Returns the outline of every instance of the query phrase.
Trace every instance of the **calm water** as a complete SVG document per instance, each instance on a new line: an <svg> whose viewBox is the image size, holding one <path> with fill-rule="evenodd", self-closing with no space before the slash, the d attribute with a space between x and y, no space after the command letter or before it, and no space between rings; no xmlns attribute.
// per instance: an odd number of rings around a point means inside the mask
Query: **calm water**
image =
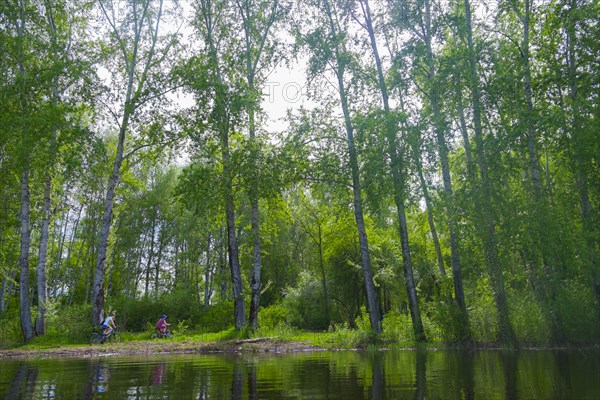
<svg viewBox="0 0 600 400"><path fill-rule="evenodd" d="M600 352L534 351L508 352L394 351L380 352L324 352L288 354L130 356L108 357L89 359L0 360L0 398L13 399L326 399L600 399Z"/></svg>

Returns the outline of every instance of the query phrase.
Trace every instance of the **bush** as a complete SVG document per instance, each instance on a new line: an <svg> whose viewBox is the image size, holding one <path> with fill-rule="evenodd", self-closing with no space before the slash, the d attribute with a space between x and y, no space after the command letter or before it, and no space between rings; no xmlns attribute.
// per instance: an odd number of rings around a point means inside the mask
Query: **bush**
<svg viewBox="0 0 600 400"><path fill-rule="evenodd" d="M569 281L564 283L562 292L559 295L559 304L565 333L568 341L574 343L600 343L600 324L596 308L596 303L593 292L589 286L575 281Z"/></svg>
<svg viewBox="0 0 600 400"><path fill-rule="evenodd" d="M518 296L511 296L509 304L511 320L517 339L521 343L531 343L542 344L548 342L550 330L537 301L530 295L522 295Z"/></svg>
<svg viewBox="0 0 600 400"><path fill-rule="evenodd" d="M48 313L46 340L65 338L68 342L85 342L94 328L92 321L92 306L89 304L79 304L62 307L54 312Z"/></svg>
<svg viewBox="0 0 600 400"><path fill-rule="evenodd" d="M258 319L260 327L266 329L273 329L282 324L287 324L287 316L288 312L286 308L281 305L272 305L265 308L261 308L259 311Z"/></svg>
<svg viewBox="0 0 600 400"><path fill-rule="evenodd" d="M479 301L473 302L469 310L470 324L472 337L475 342L485 343L495 341L497 337L497 316L495 304L493 298L493 294L487 277L478 280L478 286L473 296Z"/></svg>
<svg viewBox="0 0 600 400"><path fill-rule="evenodd" d="M303 272L300 276L299 282L297 286L292 288L288 288L285 298L283 300L282 305L287 311L287 320L291 325L301 329L316 330L324 329L329 325L329 321L325 312L326 308L324 303L323 294L323 290L320 281L316 279L308 273Z"/></svg>
<svg viewBox="0 0 600 400"><path fill-rule="evenodd" d="M2 318L0 318L0 323L2 327L0 330L0 346L5 346L20 343L24 340L23 339L22 334L20 326L20 321L18 313L18 309L14 309L17 311L14 313L9 312L2 315Z"/></svg>
<svg viewBox="0 0 600 400"><path fill-rule="evenodd" d="M460 342L466 338L467 333L465 320L463 322L459 307L454 302L449 304L442 302L437 303L431 303L427 306L423 308L423 314L430 317L424 317L423 321L428 341L442 341L447 343Z"/></svg>
<svg viewBox="0 0 600 400"><path fill-rule="evenodd" d="M381 337L385 342L400 343L414 342L414 337L412 325L412 322L409 315L397 313L397 312L392 311L385 314L383 319L382 326L383 331Z"/></svg>
<svg viewBox="0 0 600 400"><path fill-rule="evenodd" d="M144 331L148 323L154 324L163 312L158 303L146 298L138 299L119 298L108 300L106 309L107 313L111 309L116 311L116 324L121 331L128 331L137 332Z"/></svg>
<svg viewBox="0 0 600 400"><path fill-rule="evenodd" d="M193 322L197 324L196 329L205 332L220 332L234 325L233 310L233 302L229 301L215 304L203 309L204 308L199 308L199 315L193 319Z"/></svg>
<svg viewBox="0 0 600 400"><path fill-rule="evenodd" d="M167 314L169 323L177 323L181 321L187 321L186 324L195 323L199 323L202 316L203 307L196 303L193 293L186 289L179 289L175 291L164 295L158 299L150 298L135 299L123 298L118 298L107 301L107 305L110 304L107 310L111 308L117 310L117 325L122 330L127 330L135 332L146 331L148 322L154 325L162 314Z"/></svg>

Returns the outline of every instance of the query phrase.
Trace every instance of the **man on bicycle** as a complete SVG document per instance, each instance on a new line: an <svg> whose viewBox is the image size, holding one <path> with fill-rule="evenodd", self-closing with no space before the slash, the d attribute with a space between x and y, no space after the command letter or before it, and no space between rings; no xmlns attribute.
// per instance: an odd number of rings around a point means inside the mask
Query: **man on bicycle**
<svg viewBox="0 0 600 400"><path fill-rule="evenodd" d="M109 316L105 318L101 325L101 328L104 335L107 336L116 328L115 322L114 322L116 314L114 310L112 311L111 311Z"/></svg>
<svg viewBox="0 0 600 400"><path fill-rule="evenodd" d="M165 315L163 314L157 322L156 325L156 329L160 335L165 335L168 329L168 326L171 324L166 323L166 321L167 315Z"/></svg>

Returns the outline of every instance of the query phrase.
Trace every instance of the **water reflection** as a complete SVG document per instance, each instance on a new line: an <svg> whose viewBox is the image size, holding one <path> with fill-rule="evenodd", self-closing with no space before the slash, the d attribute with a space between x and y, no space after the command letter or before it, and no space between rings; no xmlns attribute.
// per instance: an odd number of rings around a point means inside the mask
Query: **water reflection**
<svg viewBox="0 0 600 400"><path fill-rule="evenodd" d="M426 370L427 352L423 350L418 350L416 353L416 362L415 385L416 389L414 399L417 400L421 400L425 398L426 380Z"/></svg>
<svg viewBox="0 0 600 400"><path fill-rule="evenodd" d="M510 351L512 352L501 352L501 360L503 368L504 374L504 387L505 391L504 398L508 400L514 400L518 398L517 395L517 353Z"/></svg>
<svg viewBox="0 0 600 400"><path fill-rule="evenodd" d="M106 360L93 360L88 365L88 370L87 379L84 385L83 395L83 399L91 399L95 398L95 393L101 393L108 392L109 388L110 374L110 369Z"/></svg>
<svg viewBox="0 0 600 400"><path fill-rule="evenodd" d="M551 398L596 399L599 390L600 360L597 353L559 352L472 352L419 350L413 351L305 353L281 355L262 354L143 356L111 357L91 360L83 359L0 361L0 398L13 399L153 399L166 398L189 399L248 399L252 400L325 399L331 400L447 399L522 399Z"/></svg>
<svg viewBox="0 0 600 400"><path fill-rule="evenodd" d="M18 399L32 397L34 394L34 390L38 376L38 368L34 366L29 366L21 363L16 370L11 384L6 394L6 400Z"/></svg>
<svg viewBox="0 0 600 400"><path fill-rule="evenodd" d="M383 358L383 354L377 353L372 361L372 393L371 400L382 400L385 386L385 374Z"/></svg>
<svg viewBox="0 0 600 400"><path fill-rule="evenodd" d="M259 398L258 394L257 377L257 367L255 362L252 362L248 368L248 390L249 396L248 396L250 400L258 400Z"/></svg>
<svg viewBox="0 0 600 400"><path fill-rule="evenodd" d="M165 375L166 368L166 364L163 362L159 363L157 363L154 367L152 373L152 384L155 385L161 385L163 382Z"/></svg>

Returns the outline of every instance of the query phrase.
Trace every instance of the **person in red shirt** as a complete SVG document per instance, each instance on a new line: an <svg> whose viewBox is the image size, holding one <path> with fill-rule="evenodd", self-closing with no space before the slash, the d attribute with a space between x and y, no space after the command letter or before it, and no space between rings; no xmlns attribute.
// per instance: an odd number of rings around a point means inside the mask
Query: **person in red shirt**
<svg viewBox="0 0 600 400"><path fill-rule="evenodd" d="M156 324L156 329L159 333L164 335L168 329L168 326L171 324L166 323L166 321L167 315L162 315Z"/></svg>

